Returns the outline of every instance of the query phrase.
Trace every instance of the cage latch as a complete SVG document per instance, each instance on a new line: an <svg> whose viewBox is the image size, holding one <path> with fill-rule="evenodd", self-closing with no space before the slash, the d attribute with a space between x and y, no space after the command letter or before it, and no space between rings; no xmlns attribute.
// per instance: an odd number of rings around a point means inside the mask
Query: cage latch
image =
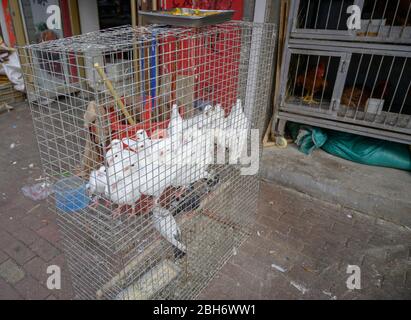
<svg viewBox="0 0 411 320"><path fill-rule="evenodd" d="M342 60L341 67L341 72L344 73L345 73L346 64L346 60Z"/></svg>

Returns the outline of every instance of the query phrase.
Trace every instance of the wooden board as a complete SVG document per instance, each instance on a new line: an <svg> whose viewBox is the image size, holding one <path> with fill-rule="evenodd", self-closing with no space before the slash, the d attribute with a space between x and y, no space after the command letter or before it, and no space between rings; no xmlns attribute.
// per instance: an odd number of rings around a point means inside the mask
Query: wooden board
<svg viewBox="0 0 411 320"><path fill-rule="evenodd" d="M116 300L145 300L149 299L153 296L158 292L163 289L171 282L180 274L181 270L177 265L168 259L166 259L161 261L156 265L152 268L146 272L137 280L117 295Z"/></svg>

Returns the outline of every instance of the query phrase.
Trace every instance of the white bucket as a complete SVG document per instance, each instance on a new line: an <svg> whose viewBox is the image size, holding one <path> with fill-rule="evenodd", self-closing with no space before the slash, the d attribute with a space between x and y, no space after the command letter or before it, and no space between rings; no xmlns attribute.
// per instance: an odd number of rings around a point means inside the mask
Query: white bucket
<svg viewBox="0 0 411 320"><path fill-rule="evenodd" d="M366 107L366 112L369 113L381 115L382 111L384 104L385 99L378 99L370 98L367 100Z"/></svg>

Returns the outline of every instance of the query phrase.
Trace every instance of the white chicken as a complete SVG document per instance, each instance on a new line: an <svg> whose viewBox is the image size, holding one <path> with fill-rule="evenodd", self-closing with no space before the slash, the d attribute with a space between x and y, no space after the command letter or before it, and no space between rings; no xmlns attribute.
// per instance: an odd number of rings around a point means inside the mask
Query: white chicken
<svg viewBox="0 0 411 320"><path fill-rule="evenodd" d="M121 140L123 147L123 149L129 150L135 153L139 152L143 147L144 149L144 143L143 143L140 141L129 138L124 138Z"/></svg>
<svg viewBox="0 0 411 320"><path fill-rule="evenodd" d="M212 109L212 105L206 105L202 113L196 115L190 118L186 119L183 120L183 125L182 129L184 133L188 128L195 128L200 129L207 126L209 118L209 113Z"/></svg>
<svg viewBox="0 0 411 320"><path fill-rule="evenodd" d="M132 169L132 173L135 178L139 183L139 188L141 193L145 195L153 196L156 204L158 199L166 188L171 185L174 178L174 173L168 167L161 163L158 158L152 156L148 158L144 157L144 162L140 160L137 167Z"/></svg>
<svg viewBox="0 0 411 320"><path fill-rule="evenodd" d="M151 156L154 159L158 158L166 149L170 149L172 145L173 140L169 137L163 139L151 140L148 136L146 132L146 131L141 129L137 131L136 136L137 141L142 143L142 146L140 146L140 151L144 150L143 154L147 157Z"/></svg>
<svg viewBox="0 0 411 320"><path fill-rule="evenodd" d="M225 120L225 124L224 126L226 137L225 143L229 150L230 154L230 161L231 163L239 159L247 142L247 136L250 125L249 121L246 116L242 108L240 99L237 99L236 105L232 109L230 113Z"/></svg>
<svg viewBox="0 0 411 320"><path fill-rule="evenodd" d="M177 106L175 103L172 108L172 114L171 114L169 126L167 131L170 139L172 149L177 147L181 144L183 129L183 119L182 119Z"/></svg>
<svg viewBox="0 0 411 320"><path fill-rule="evenodd" d="M160 155L160 162L166 166L172 177L172 185L175 187L187 187L192 183L201 179L210 177L206 170L209 163L210 164L212 160L212 140L207 131L208 130L199 130L195 128L189 128L184 133L184 139L182 144L172 152L172 149L166 149L164 153Z"/></svg>
<svg viewBox="0 0 411 320"><path fill-rule="evenodd" d="M178 146L181 142L182 138L183 126L183 120L178 110L178 107L175 103L172 108L172 113L170 118L170 122L167 130L168 136L167 138L153 140L149 138L147 133L145 130L141 129L136 132L136 141L143 143L146 154L150 155L157 156L161 153L166 149L174 148Z"/></svg>
<svg viewBox="0 0 411 320"><path fill-rule="evenodd" d="M121 212L121 205L133 205L141 195L152 196L154 200L154 209L161 210L157 205L159 199L164 190L169 186L180 187L187 187L198 180L211 177L207 171L208 165L213 161L214 142L213 137L207 129L220 128L225 122L223 110L219 104L214 108L207 106L202 114L184 121L179 114L177 105L173 105L170 122L167 132L169 137L159 140L151 140L145 130L138 130L136 134L136 140L126 138L121 141L112 140L111 147L106 156L108 167L109 185L106 190L111 200L120 205L116 213Z"/></svg>
<svg viewBox="0 0 411 320"><path fill-rule="evenodd" d="M107 153L107 161L108 167L107 169L109 182L110 184L114 182L122 180L125 176L125 172L126 168L128 168L133 164L137 163L138 159L137 153L129 150L119 149L115 149L111 148Z"/></svg>
<svg viewBox="0 0 411 320"><path fill-rule="evenodd" d="M135 137L136 141L143 142L147 139L149 139L149 138L145 130L144 129L140 129L136 131Z"/></svg>
<svg viewBox="0 0 411 320"><path fill-rule="evenodd" d="M123 179L113 182L106 186L105 191L106 196L113 202L119 205L113 212L113 217L116 217L121 214L122 208L127 205L131 206L132 208L131 214L134 215L135 213L135 204L141 196L139 189L139 182L136 177L132 175L130 170L129 174L125 174Z"/></svg>
<svg viewBox="0 0 411 320"><path fill-rule="evenodd" d="M95 207L98 203L98 201L104 193L105 192L105 188L107 184L106 167L102 165L99 169L95 170L93 170L90 174L89 183L88 181L87 187L89 191L93 196L94 194L92 205L90 206Z"/></svg>
<svg viewBox="0 0 411 320"><path fill-rule="evenodd" d="M113 216L116 216L120 214L122 209L125 205L130 205L132 208L132 214L134 214L134 205L140 196L138 185L134 180L131 169L138 161L138 156L136 152L131 150L137 149L141 147L141 143L128 138L123 138L121 141L116 139L111 142L110 147L106 154L107 171L108 183L105 187L104 194L113 202L118 204L118 208L114 211ZM125 146L130 149L123 149Z"/></svg>
<svg viewBox="0 0 411 320"><path fill-rule="evenodd" d="M159 207L153 208L153 212L152 218L154 227L158 230L161 235L175 247L178 251L179 255L182 253L186 253L186 247L181 241L181 232L174 218L170 212L166 209Z"/></svg>
<svg viewBox="0 0 411 320"><path fill-rule="evenodd" d="M107 148L108 148L108 150L105 155L106 164L109 166L114 160L113 158L115 154L122 150L122 144L121 140L117 139L113 139Z"/></svg>
<svg viewBox="0 0 411 320"><path fill-rule="evenodd" d="M224 131L226 128L226 120L224 116L224 109L220 106L222 105L217 104L214 109L210 112L210 120L211 126L209 127L213 130L213 134L215 141L219 147L225 148L225 138Z"/></svg>

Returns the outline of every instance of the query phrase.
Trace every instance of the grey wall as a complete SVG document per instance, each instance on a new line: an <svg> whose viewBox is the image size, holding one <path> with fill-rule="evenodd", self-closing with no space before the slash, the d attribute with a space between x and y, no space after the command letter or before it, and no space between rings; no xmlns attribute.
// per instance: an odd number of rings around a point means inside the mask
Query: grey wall
<svg viewBox="0 0 411 320"><path fill-rule="evenodd" d="M249 21L249 22L253 21L254 13L255 0L245 0L243 6L243 20L245 21Z"/></svg>
<svg viewBox="0 0 411 320"><path fill-rule="evenodd" d="M80 20L81 29L81 33L85 33L99 30L100 28L99 24L98 13L97 0L78 0L78 4Z"/></svg>

